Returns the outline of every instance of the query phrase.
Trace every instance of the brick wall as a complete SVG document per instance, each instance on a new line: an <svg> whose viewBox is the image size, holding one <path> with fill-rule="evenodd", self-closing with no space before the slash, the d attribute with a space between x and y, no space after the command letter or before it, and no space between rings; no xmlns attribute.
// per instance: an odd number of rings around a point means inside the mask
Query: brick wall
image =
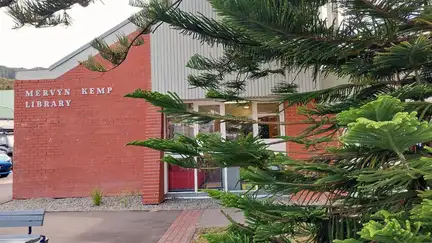
<svg viewBox="0 0 432 243"><path fill-rule="evenodd" d="M15 199L46 197L60 198L65 197L86 197L96 187L102 188L107 195L141 191L143 195L143 201L150 204L160 202L163 197L163 171L159 152L137 147L124 147L128 141L162 136L162 128L161 114L143 100L123 98L124 94L131 92L137 88L151 89L150 38L145 37L146 45L133 48L125 62L118 68L102 75L88 70L80 65L54 80L15 81L15 127L14 176L13 195ZM48 90L50 89L70 89L70 95L66 96L26 97L25 91L34 90ZM71 100L70 107L40 107L26 108L26 102L39 100L52 101ZM101 95L84 95L80 92L82 88L100 88L102 87L112 87L112 93Z"/></svg>
<svg viewBox="0 0 432 243"><path fill-rule="evenodd" d="M299 144L292 142L287 142L287 155L292 158L298 160L307 159L312 156L316 156L325 151L326 147L333 147L338 146L337 139L328 143L323 143L319 145L316 150L312 148L307 150L303 144ZM327 192L321 193L314 193L310 191L304 190L290 196L292 201L300 204L309 203L323 203L327 201L327 199L333 195ZM306 118L305 116L298 114L297 106L285 107L285 121L288 123L292 123L304 121ZM296 137L294 136L299 136L302 131L310 126L310 124L290 124L285 126L286 135Z"/></svg>
<svg viewBox="0 0 432 243"><path fill-rule="evenodd" d="M287 142L287 155L294 159L305 159L310 157L310 151L307 151L302 144L298 144L293 142ZM285 107L285 121L288 123L294 123L304 121L305 117L298 114L297 110L297 106ZM285 132L286 136L290 136L294 137L298 136L301 132L309 126L308 124L290 124L285 126Z"/></svg>
<svg viewBox="0 0 432 243"><path fill-rule="evenodd" d="M307 159L314 155L318 155L323 152L327 147L332 146L330 147L338 146L338 142L336 140L328 143L323 143L316 147L320 150L318 150L311 148L308 151L305 147L305 145L292 142L287 142L287 155L295 159ZM294 123L298 122L299 123L306 120L306 117L298 113L298 106L292 106L290 107L285 107L284 113L285 117L285 122L290 123ZM290 136L294 137L299 136L301 132L308 128L312 124L289 124L285 126L286 136ZM317 137L326 135L331 133L324 133L321 135L313 136L309 139L317 138Z"/></svg>

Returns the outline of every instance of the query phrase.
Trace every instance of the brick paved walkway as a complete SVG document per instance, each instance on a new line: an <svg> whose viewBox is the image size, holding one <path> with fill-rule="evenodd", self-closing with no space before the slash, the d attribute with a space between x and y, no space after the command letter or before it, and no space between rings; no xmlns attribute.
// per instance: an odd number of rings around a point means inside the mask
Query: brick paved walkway
<svg viewBox="0 0 432 243"><path fill-rule="evenodd" d="M191 240L195 231L196 226L204 210L184 210L177 218L169 228L158 242L159 243L189 243Z"/></svg>

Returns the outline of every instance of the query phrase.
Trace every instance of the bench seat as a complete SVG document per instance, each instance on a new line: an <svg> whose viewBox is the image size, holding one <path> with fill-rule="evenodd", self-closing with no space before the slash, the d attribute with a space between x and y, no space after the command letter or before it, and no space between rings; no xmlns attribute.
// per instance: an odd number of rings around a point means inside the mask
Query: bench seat
<svg viewBox="0 0 432 243"><path fill-rule="evenodd" d="M34 243L39 242L42 238L42 236L40 235L0 235L0 243Z"/></svg>
<svg viewBox="0 0 432 243"><path fill-rule="evenodd" d="M15 227L28 227L28 235L0 235L0 243L33 243L48 242L45 236L42 235L32 234L32 227L39 226L43 226L44 218L45 214L45 210L25 210L21 211L0 211L0 228Z"/></svg>

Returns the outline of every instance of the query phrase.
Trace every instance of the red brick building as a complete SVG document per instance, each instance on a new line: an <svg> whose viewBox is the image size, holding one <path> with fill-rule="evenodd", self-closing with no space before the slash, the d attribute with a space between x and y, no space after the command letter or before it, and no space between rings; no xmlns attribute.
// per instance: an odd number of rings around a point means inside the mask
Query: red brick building
<svg viewBox="0 0 432 243"><path fill-rule="evenodd" d="M258 101L243 106L204 99L204 90L190 89L185 78L194 71L185 67L187 60L196 53L214 57L222 54L221 48L210 48L163 25L153 34L145 37L145 44L132 49L125 62L114 70L104 74L92 72L79 65L79 61L86 60L89 55L98 55L94 49L86 45L44 70L18 72L15 84L15 137L13 198L18 199L41 197L86 197L96 187L101 188L109 195L140 191L143 196L143 202L150 204L159 203L168 195L183 193L194 196L203 195L197 191L202 188L218 188L232 191L243 190L246 185L238 185L239 168L227 168L206 172L169 166L160 162L163 155L150 149L124 146L129 141L154 137L169 137L178 132L192 136L200 132L219 132L229 140L239 134L238 128L228 123L186 126L169 123L155 108L141 100L122 98L126 94L139 88L161 92L173 91L177 93L195 110L243 116L258 119L290 122L301 119L293 108L280 112L283 108L270 101L272 87L279 82L280 77L272 77L250 83L244 96ZM278 135L294 135L301 131L302 126L263 126L253 125L239 130L262 136L265 142L274 142ZM315 84L311 80L311 73L305 73L295 78L295 74L287 74L286 78L298 83L301 91L317 90L332 84L331 80L318 80ZM132 34L137 27L126 21L99 36L112 45L118 33ZM181 7L188 11L214 15L208 3L201 1L185 1ZM293 144L278 144L270 146L274 150L297 157L304 156L302 148Z"/></svg>

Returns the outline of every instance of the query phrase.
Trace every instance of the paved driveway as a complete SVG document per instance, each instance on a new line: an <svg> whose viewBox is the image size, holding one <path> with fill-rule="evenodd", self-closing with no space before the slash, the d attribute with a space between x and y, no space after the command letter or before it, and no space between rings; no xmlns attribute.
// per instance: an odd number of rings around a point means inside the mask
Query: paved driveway
<svg viewBox="0 0 432 243"><path fill-rule="evenodd" d="M6 178L0 178L0 204L3 203L7 202L11 200L12 200L12 189L13 173Z"/></svg>
<svg viewBox="0 0 432 243"><path fill-rule="evenodd" d="M34 228L33 232L47 235L50 243L117 243L121 242L134 243L157 243L158 241L180 213L180 211L163 211L159 212L100 212L60 213L47 213L44 226ZM22 228L0 228L0 234L25 234L28 229Z"/></svg>

